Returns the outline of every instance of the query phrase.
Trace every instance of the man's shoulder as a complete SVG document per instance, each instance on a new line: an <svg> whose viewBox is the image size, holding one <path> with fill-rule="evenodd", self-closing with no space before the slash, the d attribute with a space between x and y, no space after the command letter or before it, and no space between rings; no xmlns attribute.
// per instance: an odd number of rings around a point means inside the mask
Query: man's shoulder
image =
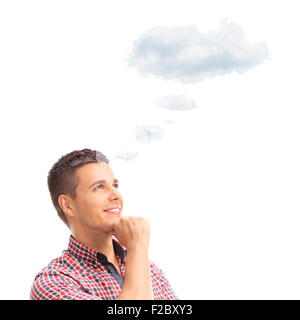
<svg viewBox="0 0 300 320"><path fill-rule="evenodd" d="M170 284L163 270L152 261L150 259L150 265L152 281L156 284L157 287L161 287L161 292L163 292L163 297L159 298L162 299L166 299L177 300L178 298L172 289Z"/></svg>
<svg viewBox="0 0 300 320"><path fill-rule="evenodd" d="M52 293L51 294L56 297L57 292L60 292L60 288L69 285L76 287L80 287L80 280L79 282L81 271L80 262L75 259L66 249L62 254L62 255L52 260L43 268L35 275L30 291L30 299L32 300L47 299L48 294Z"/></svg>
<svg viewBox="0 0 300 320"><path fill-rule="evenodd" d="M58 273L56 274L65 273L68 271L73 268L74 262L75 259L71 256L73 255L68 254L67 250L64 250L62 254L58 257L53 259L44 267L36 274L34 280L44 275Z"/></svg>
<svg viewBox="0 0 300 320"><path fill-rule="evenodd" d="M155 263L151 260L149 260L150 266L151 274L157 277L157 278L164 279L164 273L162 269Z"/></svg>

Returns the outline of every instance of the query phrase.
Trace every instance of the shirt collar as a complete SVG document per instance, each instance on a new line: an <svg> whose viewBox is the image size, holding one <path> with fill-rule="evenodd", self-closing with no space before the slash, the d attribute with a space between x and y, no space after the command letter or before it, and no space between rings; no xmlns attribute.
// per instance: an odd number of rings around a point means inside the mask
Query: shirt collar
<svg viewBox="0 0 300 320"><path fill-rule="evenodd" d="M69 239L68 252L72 254L76 259L81 260L87 261L93 263L94 263L99 259L99 254L101 255L100 256L104 256L102 253L78 241L71 235L70 235ZM126 248L113 236L112 240L115 253L121 258L121 259L123 263L127 252Z"/></svg>

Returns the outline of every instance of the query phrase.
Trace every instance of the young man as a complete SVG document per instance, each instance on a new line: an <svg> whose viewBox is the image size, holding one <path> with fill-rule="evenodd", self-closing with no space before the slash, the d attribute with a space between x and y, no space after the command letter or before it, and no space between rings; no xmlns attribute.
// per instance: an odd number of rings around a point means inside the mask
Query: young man
<svg viewBox="0 0 300 320"><path fill-rule="evenodd" d="M48 185L53 204L60 218L64 221L71 231L68 248L63 252L61 256L53 260L35 277L30 294L30 298L36 300L42 299L83 300L122 299L129 300L178 299L161 269L148 259L148 252L150 232L149 222L141 217L121 216L123 208L123 200L118 188L118 182L110 168L108 159L100 152L88 149L74 151L60 158L58 162L53 165L48 175Z"/></svg>

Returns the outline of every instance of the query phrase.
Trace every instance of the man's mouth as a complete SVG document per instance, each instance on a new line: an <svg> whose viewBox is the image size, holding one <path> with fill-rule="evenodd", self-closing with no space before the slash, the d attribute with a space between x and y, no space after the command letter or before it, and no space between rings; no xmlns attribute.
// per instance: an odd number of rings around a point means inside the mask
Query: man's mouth
<svg viewBox="0 0 300 320"><path fill-rule="evenodd" d="M120 214L120 207L114 207L116 208L112 208L105 210L104 211L104 212L112 214Z"/></svg>

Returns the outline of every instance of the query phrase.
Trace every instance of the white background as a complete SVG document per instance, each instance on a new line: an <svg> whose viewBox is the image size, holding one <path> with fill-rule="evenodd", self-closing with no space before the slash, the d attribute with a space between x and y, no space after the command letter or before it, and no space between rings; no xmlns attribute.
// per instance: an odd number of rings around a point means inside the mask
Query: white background
<svg viewBox="0 0 300 320"><path fill-rule="evenodd" d="M1 248L0 299L27 299L35 274L66 248L70 232L59 219L51 203L46 182L47 172L60 156L76 149L89 148L99 150L109 157L125 201L124 215L142 215L150 221L152 231L150 257L165 273L180 299L300 299L299 218L299 116L299 19L295 1L181 1L177 0L151 1L140 0L130 1L9 1L0 2L0 47L1 213ZM180 26L195 25L202 33L217 29L224 17L241 26L250 42L266 41L271 55L271 60L242 74L234 73L192 84L141 76L126 64L135 39L154 26ZM155 105L155 100L169 94L185 94L196 102L198 108L185 112L165 110ZM147 124L163 125L166 135L150 144L136 143L134 135L135 126ZM123 161L113 156L117 150L138 151L137 160Z"/></svg>

